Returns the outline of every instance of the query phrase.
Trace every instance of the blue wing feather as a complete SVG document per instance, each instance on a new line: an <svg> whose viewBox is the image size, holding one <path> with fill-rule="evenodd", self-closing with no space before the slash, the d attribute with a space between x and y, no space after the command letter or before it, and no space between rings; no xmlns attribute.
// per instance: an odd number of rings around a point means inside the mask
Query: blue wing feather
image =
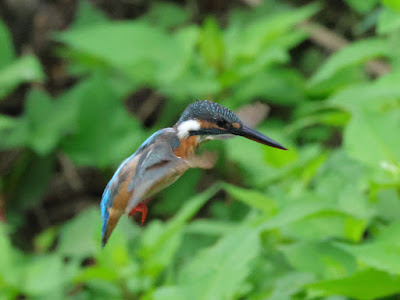
<svg viewBox="0 0 400 300"><path fill-rule="evenodd" d="M100 205L101 209L101 213L103 221L102 228L102 237L104 241L104 236L108 225L109 215L108 209L113 206L113 200L115 196L116 192L111 188L114 183L118 183L118 177L121 170L126 164L127 162L131 160L154 142L156 137L162 133L166 129L163 129L158 131L153 134L142 143L135 153L126 159L121 163L108 183L103 193L101 203Z"/></svg>

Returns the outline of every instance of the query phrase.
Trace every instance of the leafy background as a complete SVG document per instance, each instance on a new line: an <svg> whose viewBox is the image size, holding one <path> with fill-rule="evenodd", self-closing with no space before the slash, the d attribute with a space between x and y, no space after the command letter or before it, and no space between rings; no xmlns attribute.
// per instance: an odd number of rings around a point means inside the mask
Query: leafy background
<svg viewBox="0 0 400 300"><path fill-rule="evenodd" d="M399 50L400 6L397 0L295 1L250 0L236 1L138 1L9 0L0 2L0 210L0 299L252 299L397 299L400 294L400 54ZM270 116L258 129L286 145L291 151L278 151L239 138L207 145L220 153L217 167L210 171L190 170L177 182L152 200L148 220L144 227L124 217L105 249L101 250L99 201L104 187L121 160L131 154L145 138L158 129L172 125L186 105L197 99L210 99L234 109L260 100L271 107Z"/></svg>

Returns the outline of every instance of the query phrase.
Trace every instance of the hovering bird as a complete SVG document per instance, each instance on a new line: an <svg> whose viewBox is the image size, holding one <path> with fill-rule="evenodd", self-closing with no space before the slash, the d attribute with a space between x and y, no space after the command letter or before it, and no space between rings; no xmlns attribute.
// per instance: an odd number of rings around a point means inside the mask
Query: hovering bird
<svg viewBox="0 0 400 300"><path fill-rule="evenodd" d="M101 203L101 210L103 222L102 233L102 246L104 247L120 218L124 214L130 215L138 211L142 213L142 225L145 220L147 213L147 206L141 201L172 184L189 168L211 168L214 164L215 157L207 153L196 155L195 151L201 143L207 140L222 138L231 135L241 136L265 145L284 150L287 149L270 138L244 125L242 121L230 110L216 103L205 100L190 104L184 111L176 124L172 127L162 129L154 133L138 148L136 152L122 162L104 190Z"/></svg>

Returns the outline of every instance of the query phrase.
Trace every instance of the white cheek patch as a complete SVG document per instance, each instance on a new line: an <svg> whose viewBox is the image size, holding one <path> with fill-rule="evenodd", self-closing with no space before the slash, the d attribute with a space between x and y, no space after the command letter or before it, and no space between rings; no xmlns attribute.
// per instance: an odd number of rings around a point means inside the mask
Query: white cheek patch
<svg viewBox="0 0 400 300"><path fill-rule="evenodd" d="M180 139L186 138L189 136L189 132L192 131L198 131L200 128L201 127L199 122L195 120L188 120L186 121L185 121L178 126L178 134L177 134Z"/></svg>

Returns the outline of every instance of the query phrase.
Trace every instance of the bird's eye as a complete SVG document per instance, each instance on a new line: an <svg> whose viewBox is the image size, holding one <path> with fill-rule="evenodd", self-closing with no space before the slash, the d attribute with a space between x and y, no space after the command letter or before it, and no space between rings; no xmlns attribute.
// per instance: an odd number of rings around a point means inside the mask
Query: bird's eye
<svg viewBox="0 0 400 300"><path fill-rule="evenodd" d="M224 119L221 119L217 120L216 124L218 127L225 128L228 126L228 122Z"/></svg>

